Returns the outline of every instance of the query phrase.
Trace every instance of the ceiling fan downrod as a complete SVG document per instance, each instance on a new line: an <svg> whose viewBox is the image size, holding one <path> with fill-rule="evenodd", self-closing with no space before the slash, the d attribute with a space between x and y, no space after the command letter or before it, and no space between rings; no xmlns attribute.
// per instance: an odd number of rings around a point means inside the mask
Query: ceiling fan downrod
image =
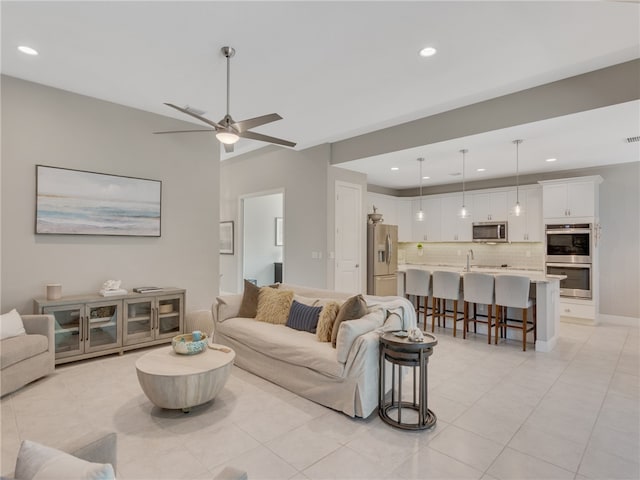
<svg viewBox="0 0 640 480"><path fill-rule="evenodd" d="M235 55L235 50L233 47L225 46L221 48L222 54L226 57L227 61L227 87L226 110L226 114L225 118L227 126L231 123L230 110L230 58Z"/></svg>

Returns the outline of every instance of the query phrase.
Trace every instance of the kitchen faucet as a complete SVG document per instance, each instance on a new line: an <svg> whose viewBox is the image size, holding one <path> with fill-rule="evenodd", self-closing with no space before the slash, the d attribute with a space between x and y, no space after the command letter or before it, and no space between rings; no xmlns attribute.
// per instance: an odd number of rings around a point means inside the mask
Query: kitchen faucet
<svg viewBox="0 0 640 480"><path fill-rule="evenodd" d="M474 258L474 254L472 249L469 249L467 253L466 262L466 272L469 272L470 270L470 259L473 260Z"/></svg>

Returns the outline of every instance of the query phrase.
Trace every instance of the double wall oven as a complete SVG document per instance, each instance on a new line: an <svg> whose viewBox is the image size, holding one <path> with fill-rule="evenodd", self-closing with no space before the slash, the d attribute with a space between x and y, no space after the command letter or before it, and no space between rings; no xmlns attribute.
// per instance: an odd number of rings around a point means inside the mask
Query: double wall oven
<svg viewBox="0 0 640 480"><path fill-rule="evenodd" d="M582 223L580 224L547 224L545 229L546 273L553 275L565 275L566 279L560 281L560 295L566 297L592 299L592 266L593 234L592 224Z"/></svg>

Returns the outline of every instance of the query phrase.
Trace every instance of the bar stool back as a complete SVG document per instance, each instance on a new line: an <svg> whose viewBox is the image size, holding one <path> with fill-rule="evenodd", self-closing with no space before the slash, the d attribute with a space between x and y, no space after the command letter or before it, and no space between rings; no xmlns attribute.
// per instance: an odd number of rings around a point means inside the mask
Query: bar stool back
<svg viewBox="0 0 640 480"><path fill-rule="evenodd" d="M536 323L536 306L534 301L529 297L530 281L528 277L513 275L496 275L495 280L495 300L497 312L497 320L495 330L495 342L498 343L498 330L504 328L506 329L511 328L522 330L522 349L526 352L526 337L528 332L533 331L534 337L534 343L537 338ZM512 320L508 319L507 314L507 308L519 308L522 312L522 321ZM528 320L528 309L533 306L532 318Z"/></svg>
<svg viewBox="0 0 640 480"><path fill-rule="evenodd" d="M446 328L446 319L449 318L453 319L453 333L455 338L457 330L457 321L464 319L458 317L458 301L463 302L463 297L460 291L460 273L456 272L442 271L436 271L432 273L432 332L435 332L435 320L437 319L439 324L442 317L444 324ZM447 316L446 308L446 300L453 300L453 313Z"/></svg>
<svg viewBox="0 0 640 480"><path fill-rule="evenodd" d="M487 324L487 338L488 344L491 344L492 330L494 326L493 317L493 308L495 301L495 280L493 275L482 273L471 272L464 275L463 283L464 305L464 321L463 338L466 338L470 321L474 323L474 333L477 333L477 323ZM487 305L487 317L486 321L477 317L477 304L482 304ZM473 318L469 317L469 303L473 303Z"/></svg>
<svg viewBox="0 0 640 480"><path fill-rule="evenodd" d="M423 329L426 330L427 320L427 315L428 297L432 296L431 279L431 272L426 270L418 269L407 269L405 276L405 292L408 299L413 294L416 298L416 310L419 320L419 315L422 310L423 313ZM420 302L420 298L424 298L424 304L421 308Z"/></svg>

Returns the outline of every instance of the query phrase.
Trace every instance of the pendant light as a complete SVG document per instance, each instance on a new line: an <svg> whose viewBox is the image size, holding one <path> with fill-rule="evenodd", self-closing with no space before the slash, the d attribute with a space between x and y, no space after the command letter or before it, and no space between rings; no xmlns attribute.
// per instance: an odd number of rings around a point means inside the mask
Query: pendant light
<svg viewBox="0 0 640 480"><path fill-rule="evenodd" d="M469 216L469 212L466 207L465 200L465 161L466 153L468 153L468 149L461 149L459 153L462 153L462 181L463 185L462 196L462 205L460 211L460 218L466 218Z"/></svg>
<svg viewBox="0 0 640 480"><path fill-rule="evenodd" d="M513 210L513 214L519 217L522 211L519 201L519 145L524 141L521 139L517 139L512 142L516 145L516 203Z"/></svg>
<svg viewBox="0 0 640 480"><path fill-rule="evenodd" d="M424 221L424 212L422 203L423 197L422 187L423 177L423 166L424 158L421 157L416 160L419 162L420 185L419 188L419 193L420 197L419 202L419 209L416 214L416 220L421 222Z"/></svg>

